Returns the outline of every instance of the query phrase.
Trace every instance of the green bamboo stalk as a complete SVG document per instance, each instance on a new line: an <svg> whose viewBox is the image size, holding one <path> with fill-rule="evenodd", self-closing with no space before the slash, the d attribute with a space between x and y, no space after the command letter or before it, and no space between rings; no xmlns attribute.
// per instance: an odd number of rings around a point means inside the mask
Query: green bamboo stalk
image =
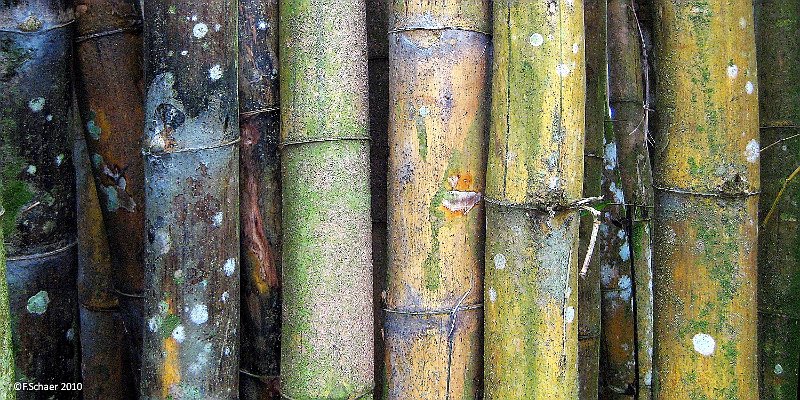
<svg viewBox="0 0 800 400"><path fill-rule="evenodd" d="M486 272L485 319L485 399L574 399L578 397L576 295L579 264L577 255L579 212L575 206L582 192L585 93L583 0L565 0L549 2L494 1L494 48L492 110L487 175Z"/></svg>
<svg viewBox="0 0 800 400"><path fill-rule="evenodd" d="M800 164L800 141L797 136L800 123L800 86L795 78L800 72L800 54L792 50L800 41L797 36L800 31L800 0L760 0L756 9L756 34L759 66L759 88L762 148L761 159L762 191L760 205L760 219L762 223L759 239L759 352L761 385L760 400L798 399L798 373L800 358L800 257L797 252L800 236L797 221L800 211L798 207L798 180L786 180ZM785 193L779 198L779 193L783 188Z"/></svg>
<svg viewBox="0 0 800 400"><path fill-rule="evenodd" d="M585 2L584 22L586 34L585 49L587 84L586 100L583 197L601 197L601 182L604 165L603 160L603 138L604 124L607 106L605 97L606 87L606 0L591 0ZM598 396L601 319L600 307L601 303L599 258L596 250L585 275L579 276L578 287L578 329L579 351L578 355L579 391L579 400L596 400ZM594 225L594 216L585 210L581 215L579 231L579 260L584 260L590 243Z"/></svg>
<svg viewBox="0 0 800 400"><path fill-rule="evenodd" d="M4 95L0 99L0 175L4 182L3 207L6 211L3 222L4 237L7 254L7 275L17 382L52 384L78 381L78 368L75 229L75 193L71 146L72 98L71 85L72 3L68 0L7 2L0 6L0 57L3 61L0 89ZM20 399L39 398L45 394L35 391L19 391ZM59 392L60 398L77 398L79 391Z"/></svg>
<svg viewBox="0 0 800 400"><path fill-rule="evenodd" d="M627 213L631 258L633 273L636 325L636 374L638 399L647 400L652 397L653 308L651 236L652 226L651 220L653 200L652 173L647 141L647 131L649 120L645 112L642 53L643 32L630 0L609 0L609 49L610 101L613 112L612 122L616 133L621 186L628 202Z"/></svg>
<svg viewBox="0 0 800 400"><path fill-rule="evenodd" d="M280 72L283 216L282 280L283 284L283 339L281 345L281 375L282 395L296 399L328 399L371 398L373 387L373 331L369 167L367 73L367 51L364 0L347 0L332 2L320 0L282 0L280 4Z"/></svg>
<svg viewBox="0 0 800 400"><path fill-rule="evenodd" d="M655 285L654 340L655 398L715 398L749 400L758 398L756 287L757 214L759 183L758 100L756 89L757 76L752 4L751 0L687 2L657 0L654 5L656 11L655 30L659 132L656 136L654 172L655 202L653 252Z"/></svg>
<svg viewBox="0 0 800 400"><path fill-rule="evenodd" d="M482 196L485 184L486 133L488 126L491 40L490 1L480 1L431 3L395 1L390 14L389 59L389 143L387 288L385 318L387 399L476 399L481 397L482 358L481 353L482 289L484 222Z"/></svg>
<svg viewBox="0 0 800 400"><path fill-rule="evenodd" d="M14 387L14 360L11 325L11 316L9 308L9 297L7 281L5 247L3 243L3 229L0 229L0 400L12 400L16 399ZM2 205L3 182L0 179L0 220L1 222L5 211Z"/></svg>
<svg viewBox="0 0 800 400"><path fill-rule="evenodd" d="M241 238L242 269L241 348L241 382L240 395L242 399L279 399L280 328L281 314L280 295L281 207L279 142L278 7L278 0L241 0L239 4L239 99L240 129L242 140L240 148Z"/></svg>
<svg viewBox="0 0 800 400"><path fill-rule="evenodd" d="M185 2L157 1L146 2L144 11L145 75L146 92L144 145L145 171L146 287L144 313L146 324L144 331L141 390L143 398L234 398L238 396L239 364L239 133L237 85L237 9L235 1L220 0L206 1L193 0Z"/></svg>

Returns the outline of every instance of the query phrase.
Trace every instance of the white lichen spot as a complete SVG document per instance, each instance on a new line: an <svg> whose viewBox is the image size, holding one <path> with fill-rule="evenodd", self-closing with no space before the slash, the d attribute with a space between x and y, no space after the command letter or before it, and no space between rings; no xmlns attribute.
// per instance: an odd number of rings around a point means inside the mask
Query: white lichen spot
<svg viewBox="0 0 800 400"><path fill-rule="evenodd" d="M30 100L28 104L30 110L36 113L40 112L43 109L46 102L46 99L42 97L38 97Z"/></svg>
<svg viewBox="0 0 800 400"><path fill-rule="evenodd" d="M212 216L212 220L213 226L217 227L221 226L221 224L223 220L223 214L221 211L216 213Z"/></svg>
<svg viewBox="0 0 800 400"><path fill-rule="evenodd" d="M219 80L222 77L223 73L221 66L218 64L216 64L209 69L209 78L213 81Z"/></svg>
<svg viewBox="0 0 800 400"><path fill-rule="evenodd" d="M230 348L229 347L225 347L225 350L224 348L223 352L225 356L230 356L231 352Z"/></svg>
<svg viewBox="0 0 800 400"><path fill-rule="evenodd" d="M506 268L506 259L504 255L499 253L494 256L494 264L496 269L498 270L502 270Z"/></svg>
<svg viewBox="0 0 800 400"><path fill-rule="evenodd" d="M652 385L652 371L647 371L644 378L645 385L649 386Z"/></svg>
<svg viewBox="0 0 800 400"><path fill-rule="evenodd" d="M199 23L195 24L192 30L193 36L197 38L203 38L207 34L209 29L207 25L203 23Z"/></svg>
<svg viewBox="0 0 800 400"><path fill-rule="evenodd" d="M68 341L73 341L75 337L75 332L74 328L70 328L66 331L65 336Z"/></svg>
<svg viewBox="0 0 800 400"><path fill-rule="evenodd" d="M217 23L217 24L214 25L214 28L215 32L219 32L221 29L221 25Z"/></svg>
<svg viewBox="0 0 800 400"><path fill-rule="evenodd" d="M579 45L576 43L574 43L572 47L572 51L575 55L576 54L579 52Z"/></svg>
<svg viewBox="0 0 800 400"><path fill-rule="evenodd" d="M419 114L419 116L424 117L428 116L430 111L429 110L426 106L421 106L423 107L420 107L418 112Z"/></svg>
<svg viewBox="0 0 800 400"><path fill-rule="evenodd" d="M224 263L223 268L223 270L226 276L231 276L234 274L236 267L236 261L234 258L230 258Z"/></svg>
<svg viewBox="0 0 800 400"><path fill-rule="evenodd" d="M776 364L774 368L774 373L777 375L781 375L784 371L783 367L779 364Z"/></svg>
<svg viewBox="0 0 800 400"><path fill-rule="evenodd" d="M185 339L186 338L184 326L182 325L177 325L173 330L171 334L172 338L176 340L178 343L182 343Z"/></svg>
<svg viewBox="0 0 800 400"><path fill-rule="evenodd" d="M741 29L745 29L747 26L747 21L744 17L740 17L739 21L739 25Z"/></svg>
<svg viewBox="0 0 800 400"><path fill-rule="evenodd" d="M154 242L155 245L158 250L160 255L165 255L170 251L171 247L171 239L168 232L162 228L157 230L155 235Z"/></svg>
<svg viewBox="0 0 800 400"><path fill-rule="evenodd" d="M197 21L198 19L199 18L195 15L194 14L191 18L191 21Z"/></svg>
<svg viewBox="0 0 800 400"><path fill-rule="evenodd" d="M29 165L26 170L26 172L30 175L35 175L37 171L37 167L34 165Z"/></svg>
<svg viewBox="0 0 800 400"><path fill-rule="evenodd" d="M151 332L155 332L157 331L159 326L159 322L157 318L155 316L148 319L148 327Z"/></svg>
<svg viewBox="0 0 800 400"><path fill-rule="evenodd" d="M535 33L531 35L530 39L529 39L532 46L537 47L541 46L542 45L544 41L544 37L540 34L539 33Z"/></svg>
<svg viewBox="0 0 800 400"><path fill-rule="evenodd" d="M167 314L169 310L169 303L167 303L167 302L163 300L159 302L158 307L159 313L163 314Z"/></svg>
<svg viewBox="0 0 800 400"><path fill-rule="evenodd" d="M191 321L198 325L205 323L208 319L208 309L206 305L202 304L197 304L192 307L190 314Z"/></svg>
<svg viewBox="0 0 800 400"><path fill-rule="evenodd" d="M64 154L60 154L56 156L55 161L56 165L59 166L62 164L65 157Z"/></svg>
<svg viewBox="0 0 800 400"><path fill-rule="evenodd" d="M28 312L32 314L41 315L45 313L50 302L49 296L46 291L40 291L28 299L26 308Z"/></svg>
<svg viewBox="0 0 800 400"><path fill-rule="evenodd" d="M479 203L482 197L481 192L461 191L453 190L448 192L442 201L442 205L451 212L460 212L466 215L473 207Z"/></svg>
<svg viewBox="0 0 800 400"><path fill-rule="evenodd" d="M571 323L574 321L575 315L575 308L571 306L570 306L566 308L564 317L566 322L567 323Z"/></svg>
<svg viewBox="0 0 800 400"><path fill-rule="evenodd" d="M553 190L557 189L559 187L560 179L559 177L555 176L551 176L547 181L549 189Z"/></svg>
<svg viewBox="0 0 800 400"><path fill-rule="evenodd" d="M747 81L745 85L746 94L751 95L754 93L754 85L751 81Z"/></svg>
<svg viewBox="0 0 800 400"><path fill-rule="evenodd" d="M734 79L738 77L739 70L737 65L733 64L727 67L727 74L729 78Z"/></svg>
<svg viewBox="0 0 800 400"><path fill-rule="evenodd" d="M556 66L556 70L557 74L561 77L565 77L569 75L570 71L570 66L567 64L560 64Z"/></svg>
<svg viewBox="0 0 800 400"><path fill-rule="evenodd" d="M760 147L758 142L753 138L746 147L745 154L747 161L751 163L755 163L758 161L760 153Z"/></svg>
<svg viewBox="0 0 800 400"><path fill-rule="evenodd" d="M495 302L497 298L497 294L495 290L496 289L490 288L488 292L490 302L494 303Z"/></svg>
<svg viewBox="0 0 800 400"><path fill-rule="evenodd" d="M46 117L46 119L48 122L53 120L53 116L52 114L48 114Z"/></svg>
<svg viewBox="0 0 800 400"><path fill-rule="evenodd" d="M223 303L227 302L227 301L229 298L229 294L226 290L221 296L221 298L220 298Z"/></svg>
<svg viewBox="0 0 800 400"><path fill-rule="evenodd" d="M707 334L703 333L699 333L694 336L692 340L693 346L695 351L702 355L707 357L712 355L714 353L716 345L714 338Z"/></svg>
<svg viewBox="0 0 800 400"><path fill-rule="evenodd" d="M620 290L620 298L625 301L630 301L632 294L632 281L629 275L624 275L619 278L618 283L618 287Z"/></svg>
<svg viewBox="0 0 800 400"><path fill-rule="evenodd" d="M257 29L262 31L267 30L269 26L267 22L263 20L259 20L257 24Z"/></svg>
<svg viewBox="0 0 800 400"><path fill-rule="evenodd" d="M188 51L186 50L182 50L180 54L184 56L188 55Z"/></svg>
<svg viewBox="0 0 800 400"><path fill-rule="evenodd" d="M630 251L629 244L626 242L620 246L619 254L620 258L622 261L626 261L630 260Z"/></svg>

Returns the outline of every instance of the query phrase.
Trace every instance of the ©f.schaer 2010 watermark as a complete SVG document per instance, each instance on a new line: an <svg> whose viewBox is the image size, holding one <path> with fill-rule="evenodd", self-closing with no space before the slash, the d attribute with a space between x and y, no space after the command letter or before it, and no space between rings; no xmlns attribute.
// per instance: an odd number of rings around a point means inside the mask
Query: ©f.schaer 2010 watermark
<svg viewBox="0 0 800 400"><path fill-rule="evenodd" d="M17 391L82 391L82 383L79 382L75 383L55 383L49 384L25 382L14 382L14 390Z"/></svg>

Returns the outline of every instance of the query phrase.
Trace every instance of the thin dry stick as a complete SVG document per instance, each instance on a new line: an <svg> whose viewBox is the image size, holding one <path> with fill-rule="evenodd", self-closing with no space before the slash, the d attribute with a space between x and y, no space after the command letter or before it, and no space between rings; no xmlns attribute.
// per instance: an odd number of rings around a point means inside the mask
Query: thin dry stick
<svg viewBox="0 0 800 400"><path fill-rule="evenodd" d="M601 212L592 207L588 206L581 206L581 209L585 210L591 213L593 217L593 227L590 240L584 262L582 268L580 272L581 277L585 277L588 272L589 266L595 246L601 222L599 218Z"/></svg>
<svg viewBox="0 0 800 400"><path fill-rule="evenodd" d="M781 189L778 193L770 208L770 209L761 225L762 228L769 222L776 208L777 204L782 197L788 185L800 172L800 167L799 165L785 181Z"/></svg>

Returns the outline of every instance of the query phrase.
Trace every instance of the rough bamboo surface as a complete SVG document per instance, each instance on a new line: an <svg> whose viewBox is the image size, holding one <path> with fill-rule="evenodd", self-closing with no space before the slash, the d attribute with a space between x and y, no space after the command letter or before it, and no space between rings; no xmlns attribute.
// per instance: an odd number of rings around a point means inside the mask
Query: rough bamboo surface
<svg viewBox="0 0 800 400"><path fill-rule="evenodd" d="M586 94L583 196L587 198L601 196L601 182L604 165L603 160L604 123L607 110L606 87L606 0L590 0L584 2L584 23L586 34L585 44L586 76L587 87ZM596 400L598 396L601 318L600 306L601 302L599 258L595 249L591 261L585 275L580 275L578 279L578 371L579 375L578 388L578 400ZM592 212L582 211L579 229L579 260L584 260L588 251L595 222Z"/></svg>
<svg viewBox="0 0 800 400"><path fill-rule="evenodd" d="M121 345L125 343L124 329L119 314L119 300L114 290L112 266L104 222L90 162L85 139L81 136L83 130L79 129L80 133L75 139L73 158L75 162L76 172L77 204L78 276L77 281L80 318L80 332L82 395L84 399L136 399L135 381L126 352L121 349Z"/></svg>
<svg viewBox="0 0 800 400"><path fill-rule="evenodd" d="M800 164L800 141L797 137L800 120L800 87L796 78L800 72L800 55L791 50L797 45L800 32L800 0L763 0L758 3L756 18L759 71L759 81L761 140L764 144L761 160L762 190L759 213L762 224L759 239L759 319L761 400L797 399L798 395L798 364L800 360L800 279L800 233L797 222L800 216L798 179L787 180ZM785 183L786 187L778 200L778 195Z"/></svg>
<svg viewBox="0 0 800 400"><path fill-rule="evenodd" d="M577 250L579 211L572 206L582 195L585 93L583 0L550 2L494 1L494 48L492 104L486 191L486 209L485 356L485 399L574 399L578 397L577 347Z"/></svg>
<svg viewBox="0 0 800 400"><path fill-rule="evenodd" d="M328 399L371 398L374 383L371 238L369 173L367 51L364 1L282 0L280 4L280 71L283 220L282 282L283 286L283 318L281 350L281 390L285 397L297 399Z"/></svg>
<svg viewBox="0 0 800 400"><path fill-rule="evenodd" d="M5 211L3 226L7 257L7 275L16 366L15 381L48 384L78 381L78 367L75 229L76 229L74 174L71 143L72 102L71 98L72 28L73 9L71 1L9 1L0 6L0 56L3 60L0 76L3 95L0 99L0 165L4 189L2 196ZM22 399L40 398L54 394L21 390L17 397ZM79 392L68 391L59 393L62 399L77 397Z"/></svg>
<svg viewBox="0 0 800 400"><path fill-rule="evenodd" d="M621 188L628 204L625 228L628 234L635 312L636 366L637 394L639 400L648 400L652 397L653 313L651 221L653 201L653 180L647 140L647 129L649 121L645 112L642 52L644 34L630 1L624 0L610 0L609 5L609 91L612 119L617 145L617 156L621 180Z"/></svg>
<svg viewBox="0 0 800 400"><path fill-rule="evenodd" d="M756 335L756 243L759 178L758 101L752 2L748 0L689 2L655 1L656 51L659 121L655 155L654 185L656 190L654 223L655 361L656 378L654 397L659 398L727 398L745 400L758 399L758 380Z"/></svg>
<svg viewBox="0 0 800 400"><path fill-rule="evenodd" d="M481 399L482 363L481 349L484 217L482 197L485 185L486 136L489 116L489 59L491 52L489 1L448 2L436 4L395 1L390 16L389 55L389 105L388 228L387 285L385 319L387 399Z"/></svg>
<svg viewBox="0 0 800 400"><path fill-rule="evenodd" d="M16 396L14 388L15 379L14 374L14 360L11 325L11 315L9 311L9 298L8 287L6 277L6 260L5 247L3 244L3 230L0 228L0 400L14 400ZM0 195L0 219L4 214L4 210L2 206L2 198ZM0 180L0 192L2 194L3 184Z"/></svg>
<svg viewBox="0 0 800 400"><path fill-rule="evenodd" d="M133 375L135 381L139 382L142 324L142 301L144 266L144 168L140 150L144 119L143 113L141 12L135 0L76 0L76 91L83 127L105 224L103 230L92 233L107 236L112 271L102 271L101 276L112 276L113 290L118 293L119 311L125 334L117 344L125 350L132 363L122 375ZM110 319L97 326L98 329L112 323ZM113 388L113 380L103 383Z"/></svg>
<svg viewBox="0 0 800 400"><path fill-rule="evenodd" d="M242 273L241 278L241 371L240 397L246 399L279 399L280 330L281 312L280 299L281 209L279 140L278 53L278 0L241 0L239 5L239 104L241 141L240 150L240 198Z"/></svg>
<svg viewBox="0 0 800 400"><path fill-rule="evenodd" d="M239 134L237 84L237 12L235 0L173 2L164 1L146 2L144 11L145 79L146 94L144 143L145 173L146 284L144 314L145 320L142 368L142 397L148 399L177 398L233 399L239 397L239 178Z"/></svg>

